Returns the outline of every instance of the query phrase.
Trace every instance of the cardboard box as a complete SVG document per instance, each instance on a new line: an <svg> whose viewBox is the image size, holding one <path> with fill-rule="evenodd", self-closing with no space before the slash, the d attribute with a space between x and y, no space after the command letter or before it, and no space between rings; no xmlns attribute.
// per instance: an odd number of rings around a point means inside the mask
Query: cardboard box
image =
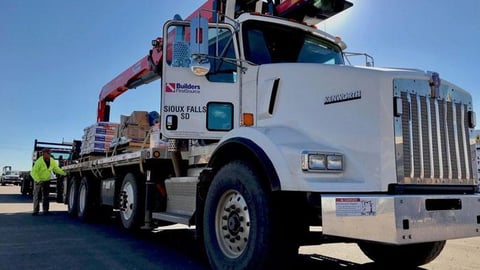
<svg viewBox="0 0 480 270"><path fill-rule="evenodd" d="M135 111L131 113L132 114L128 117L127 124L129 125L134 124L132 125L144 126L149 127L149 119L148 112L144 111Z"/></svg>
<svg viewBox="0 0 480 270"><path fill-rule="evenodd" d="M141 141L142 142L144 141L146 136L148 135L149 127L141 126L128 125L123 131L123 132L122 136L126 137L132 141L136 141L137 142Z"/></svg>

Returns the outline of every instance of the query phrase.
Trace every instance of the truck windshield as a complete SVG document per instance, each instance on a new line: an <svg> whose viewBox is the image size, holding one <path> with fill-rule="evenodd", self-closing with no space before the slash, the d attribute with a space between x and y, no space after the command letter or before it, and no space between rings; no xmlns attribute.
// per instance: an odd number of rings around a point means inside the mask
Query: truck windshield
<svg viewBox="0 0 480 270"><path fill-rule="evenodd" d="M252 20L244 23L243 28L243 35L245 52L245 56L247 60L256 64L281 63L310 63L333 64L344 64L341 49L336 45L300 29L290 27L266 22Z"/></svg>
<svg viewBox="0 0 480 270"><path fill-rule="evenodd" d="M52 150L51 154L51 158L52 157L56 160L57 160L61 159L66 160L70 159L70 155L72 154L65 152L53 152Z"/></svg>

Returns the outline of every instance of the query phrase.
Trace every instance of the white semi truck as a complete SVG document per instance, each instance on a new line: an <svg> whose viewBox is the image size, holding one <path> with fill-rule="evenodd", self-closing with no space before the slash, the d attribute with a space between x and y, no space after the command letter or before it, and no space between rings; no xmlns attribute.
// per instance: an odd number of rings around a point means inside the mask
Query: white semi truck
<svg viewBox="0 0 480 270"><path fill-rule="evenodd" d="M320 244L322 240L356 242L369 258L379 263L412 266L425 264L437 257L448 239L480 236L480 197L478 193L475 140L471 135L475 122L471 94L442 78L436 73L410 69L345 66L345 42L311 26L353 5L346 1L297 1L209 0L184 21L178 16L164 24L162 37L154 40L149 54L106 85L101 91L98 109L98 122L109 121L109 105L116 97L127 90L161 78L161 139L168 142L168 147L151 147L132 152L82 160L64 167L69 176L63 178L69 213L82 219L97 217L117 209L123 225L126 229L147 228L164 224L177 223L195 226L196 234L203 242L210 263L214 269L263 269L288 263L297 254L299 245ZM321 227L320 238L313 230L314 225Z"/></svg>

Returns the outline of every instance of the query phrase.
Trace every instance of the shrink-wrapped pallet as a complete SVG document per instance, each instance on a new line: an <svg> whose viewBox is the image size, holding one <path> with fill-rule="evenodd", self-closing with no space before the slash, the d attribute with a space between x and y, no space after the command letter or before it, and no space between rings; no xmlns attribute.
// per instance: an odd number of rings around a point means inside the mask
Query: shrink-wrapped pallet
<svg viewBox="0 0 480 270"><path fill-rule="evenodd" d="M84 129L84 134L82 137L82 142L81 155L97 154L101 154L105 153L109 150L110 144L115 137L115 133L120 124L112 122L99 122Z"/></svg>

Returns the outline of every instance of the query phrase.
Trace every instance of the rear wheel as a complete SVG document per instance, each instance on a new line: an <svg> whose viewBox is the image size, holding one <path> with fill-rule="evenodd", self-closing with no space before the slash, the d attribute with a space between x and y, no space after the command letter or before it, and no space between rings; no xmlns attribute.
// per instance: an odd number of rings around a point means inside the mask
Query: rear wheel
<svg viewBox="0 0 480 270"><path fill-rule="evenodd" d="M21 181L20 186L20 191L23 196L26 196L27 194L27 190L25 186L27 184L25 184L27 181L27 179L25 178Z"/></svg>
<svg viewBox="0 0 480 270"><path fill-rule="evenodd" d="M78 217L82 220L91 220L95 215L95 205L96 207L95 198L95 188L91 180L90 181L85 175L80 182L78 194L78 209L77 213Z"/></svg>
<svg viewBox="0 0 480 270"><path fill-rule="evenodd" d="M62 203L64 202L63 197L64 183L63 179L64 177L60 178L62 179L57 179L56 184L56 202L58 203Z"/></svg>
<svg viewBox="0 0 480 270"><path fill-rule="evenodd" d="M23 180L21 184L22 185L21 190L22 194L25 195L32 195L33 193L33 182L30 175L27 175Z"/></svg>
<svg viewBox="0 0 480 270"><path fill-rule="evenodd" d="M62 202L66 204L68 204L68 177L66 176L62 178L63 183L62 198Z"/></svg>
<svg viewBox="0 0 480 270"><path fill-rule="evenodd" d="M127 229L135 229L140 227L142 219L144 215L144 205L141 194L141 190L140 185L134 174L130 173L125 176L125 177L122 183L120 194L120 217L123 227Z"/></svg>
<svg viewBox="0 0 480 270"><path fill-rule="evenodd" d="M78 185L79 185L78 181L76 177L72 177L70 181L68 196L68 206L67 210L70 216L77 216L78 202Z"/></svg>
<svg viewBox="0 0 480 270"><path fill-rule="evenodd" d="M383 265L389 265L393 264L404 267L414 267L426 264L435 259L442 251L447 241L438 241L436 242L431 242L415 244L401 245L393 245L370 242L360 242L358 245L365 255L377 263Z"/></svg>
<svg viewBox="0 0 480 270"><path fill-rule="evenodd" d="M208 192L204 208L203 233L206 252L211 265L216 269L273 269L281 266L285 267L285 263L290 261L298 252L298 246L292 246L290 241L285 241L284 232L280 231L274 211L270 194L263 189L260 177L250 164L242 161L236 161L222 167L215 176Z"/></svg>

